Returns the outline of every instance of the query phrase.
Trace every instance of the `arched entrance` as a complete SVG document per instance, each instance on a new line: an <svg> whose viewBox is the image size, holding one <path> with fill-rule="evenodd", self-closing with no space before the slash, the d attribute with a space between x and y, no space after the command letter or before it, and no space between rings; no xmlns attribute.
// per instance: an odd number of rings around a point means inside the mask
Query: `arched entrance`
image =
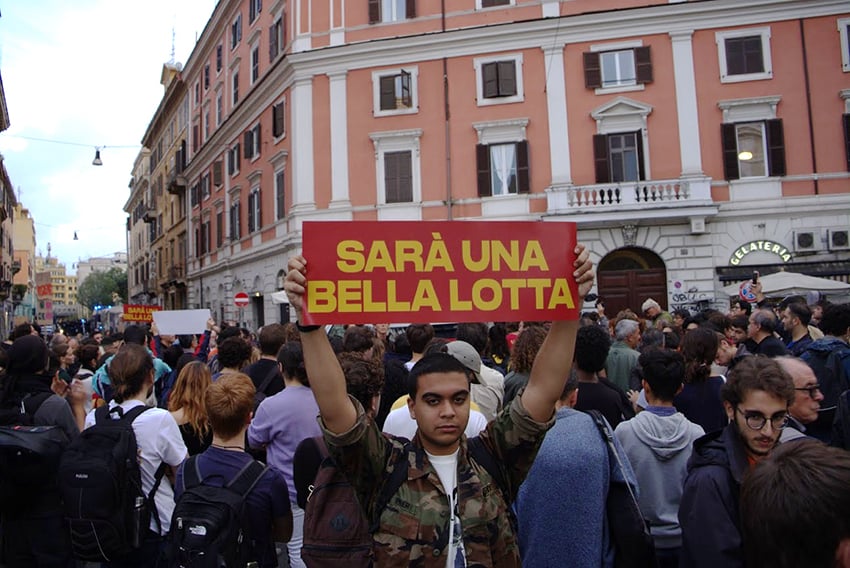
<svg viewBox="0 0 850 568"><path fill-rule="evenodd" d="M614 251L605 256L598 265L597 275L599 296L604 300L607 317L613 317L620 311L628 308L641 316L640 307L647 298L654 298L666 311L667 307L667 285L666 268L663 260L651 250L635 247L626 247Z"/></svg>

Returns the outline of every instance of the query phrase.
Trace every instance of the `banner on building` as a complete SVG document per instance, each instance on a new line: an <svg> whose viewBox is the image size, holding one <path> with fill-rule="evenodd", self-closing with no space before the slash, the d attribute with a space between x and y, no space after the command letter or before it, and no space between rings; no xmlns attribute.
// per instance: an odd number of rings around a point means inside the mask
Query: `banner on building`
<svg viewBox="0 0 850 568"><path fill-rule="evenodd" d="M123 320L129 322L136 322L151 323L153 320L152 316L153 312L161 310L160 306L153 305L123 304Z"/></svg>
<svg viewBox="0 0 850 568"><path fill-rule="evenodd" d="M41 298L52 296L52 284L47 284L37 285L37 296Z"/></svg>
<svg viewBox="0 0 850 568"><path fill-rule="evenodd" d="M575 223L448 221L317 222L303 223L303 251L308 263L308 282L303 320L305 324L333 324L462 322L577 319L582 303L573 277L576 240Z"/></svg>

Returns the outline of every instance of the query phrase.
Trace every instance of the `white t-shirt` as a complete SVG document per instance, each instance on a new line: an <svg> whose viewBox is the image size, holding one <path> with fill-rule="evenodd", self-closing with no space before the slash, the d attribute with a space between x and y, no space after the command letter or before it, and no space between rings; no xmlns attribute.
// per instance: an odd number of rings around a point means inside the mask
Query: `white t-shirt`
<svg viewBox="0 0 850 568"><path fill-rule="evenodd" d="M430 461L437 473L448 497L450 511L449 526L448 553L446 567L451 568L466 567L462 536L462 529L459 517L457 515L458 508L456 503L457 493L457 462L459 449L454 451L451 455L439 456L426 452Z"/></svg>
<svg viewBox="0 0 850 568"><path fill-rule="evenodd" d="M140 457L142 488L145 493L149 493L154 484L156 471L162 462L175 467L182 463L188 453L177 424L169 412L159 408L153 408L144 412L132 422ZM162 528L161 534L167 534L170 528L170 521L175 506L173 489L167 477L163 477L154 498ZM120 405L124 413L144 403L137 400L129 400ZM86 415L85 428L95 425L94 410ZM156 533L157 527L156 520L151 518L150 529ZM114 400L109 402L110 408L114 408L116 404Z"/></svg>
<svg viewBox="0 0 850 568"><path fill-rule="evenodd" d="M388 414L383 427L383 432L389 434L406 438L411 441L417 430L418 426L416 421L410 417L408 406L403 406L393 410ZM474 410L470 410L469 420L466 427L465 432L468 438L476 436L487 426L487 420L481 412Z"/></svg>

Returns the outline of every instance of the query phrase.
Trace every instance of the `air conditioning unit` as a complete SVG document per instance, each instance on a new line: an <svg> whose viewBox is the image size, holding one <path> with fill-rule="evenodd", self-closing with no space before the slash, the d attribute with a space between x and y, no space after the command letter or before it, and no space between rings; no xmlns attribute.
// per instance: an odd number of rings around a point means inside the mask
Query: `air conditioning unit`
<svg viewBox="0 0 850 568"><path fill-rule="evenodd" d="M818 250L820 243L820 234L814 231L795 231L793 235L794 249L795 252L814 252Z"/></svg>
<svg viewBox="0 0 850 568"><path fill-rule="evenodd" d="M835 251L850 250L850 230L844 229L828 229L828 249L831 251Z"/></svg>

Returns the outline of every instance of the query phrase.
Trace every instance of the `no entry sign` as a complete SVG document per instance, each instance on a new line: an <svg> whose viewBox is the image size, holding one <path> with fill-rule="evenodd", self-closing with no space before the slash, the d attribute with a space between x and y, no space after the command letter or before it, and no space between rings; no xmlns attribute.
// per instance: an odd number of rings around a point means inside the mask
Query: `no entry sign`
<svg viewBox="0 0 850 568"><path fill-rule="evenodd" d="M245 307L249 304L249 297L247 293L243 292L240 292L234 295L234 302L235 306L240 308Z"/></svg>

